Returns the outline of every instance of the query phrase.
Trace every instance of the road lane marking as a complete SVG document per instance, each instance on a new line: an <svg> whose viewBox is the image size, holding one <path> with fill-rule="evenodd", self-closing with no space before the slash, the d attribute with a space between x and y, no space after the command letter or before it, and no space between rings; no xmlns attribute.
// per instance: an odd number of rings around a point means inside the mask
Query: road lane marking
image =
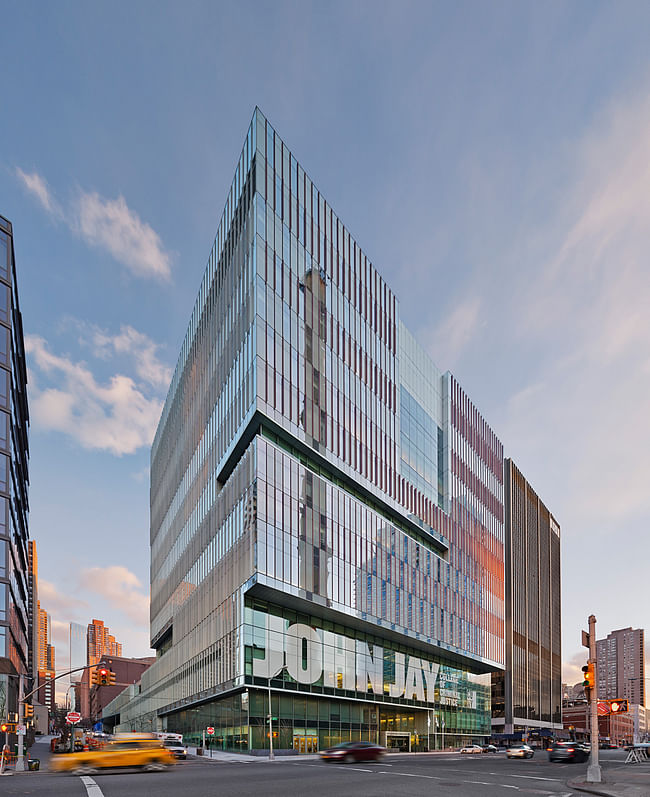
<svg viewBox="0 0 650 797"><path fill-rule="evenodd" d="M512 777L517 778L534 779L538 780L547 781L560 782L562 779L548 778L536 776L513 775L509 776Z"/></svg>
<svg viewBox="0 0 650 797"><path fill-rule="evenodd" d="M100 788L93 779L87 776L80 776L80 779L86 788L88 797L104 797L104 796Z"/></svg>

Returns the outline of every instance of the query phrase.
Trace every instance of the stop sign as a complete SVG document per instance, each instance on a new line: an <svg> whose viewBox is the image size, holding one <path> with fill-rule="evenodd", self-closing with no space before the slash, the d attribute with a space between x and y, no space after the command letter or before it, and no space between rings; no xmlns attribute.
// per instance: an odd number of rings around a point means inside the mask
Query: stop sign
<svg viewBox="0 0 650 797"><path fill-rule="evenodd" d="M214 727L210 726L208 727L207 727L206 731L208 735L213 735L214 733Z"/></svg>
<svg viewBox="0 0 650 797"><path fill-rule="evenodd" d="M73 711L71 711L66 714L66 722L70 724L74 724L79 723L82 717L80 713Z"/></svg>

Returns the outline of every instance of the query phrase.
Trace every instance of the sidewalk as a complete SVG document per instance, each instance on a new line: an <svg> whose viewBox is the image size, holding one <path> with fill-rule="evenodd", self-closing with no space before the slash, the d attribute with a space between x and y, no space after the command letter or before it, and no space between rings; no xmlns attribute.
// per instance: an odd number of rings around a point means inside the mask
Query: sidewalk
<svg viewBox="0 0 650 797"><path fill-rule="evenodd" d="M587 783L581 778L568 781L567 785L574 790L590 794L599 795L603 797L650 797L650 760L648 762L610 766L602 769L602 783Z"/></svg>
<svg viewBox="0 0 650 797"><path fill-rule="evenodd" d="M258 756L239 753L234 753L217 750L211 750L212 757L209 750L205 749L200 757L207 761L211 760L216 763L222 762L257 763L269 762L268 754ZM319 754L280 755L275 755L275 761L292 761L319 760ZM403 753L400 755L410 755L416 757L440 756L454 754L454 750L446 750L442 751L438 751L411 753ZM197 748L193 746L188 746L187 751L188 755L197 756Z"/></svg>

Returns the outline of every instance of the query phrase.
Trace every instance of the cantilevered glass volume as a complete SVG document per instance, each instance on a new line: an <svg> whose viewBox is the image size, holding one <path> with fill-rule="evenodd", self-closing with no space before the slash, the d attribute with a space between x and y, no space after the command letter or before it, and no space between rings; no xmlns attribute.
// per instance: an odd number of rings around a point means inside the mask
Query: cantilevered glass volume
<svg viewBox="0 0 650 797"><path fill-rule="evenodd" d="M401 320L398 299L263 115L256 109L246 137L153 444L151 456L151 635L159 660L143 675L141 696L112 707L126 729L139 717L198 739L209 724L222 748L254 753L268 749L269 686L276 750L313 751L343 740L366 739L405 749L425 749L479 740L490 734L490 672L504 667L503 446L452 375L439 372Z"/></svg>

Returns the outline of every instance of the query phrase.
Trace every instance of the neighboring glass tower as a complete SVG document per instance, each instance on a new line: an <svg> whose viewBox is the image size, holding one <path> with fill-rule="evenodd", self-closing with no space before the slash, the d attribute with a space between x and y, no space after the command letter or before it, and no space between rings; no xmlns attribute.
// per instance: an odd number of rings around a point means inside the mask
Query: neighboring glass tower
<svg viewBox="0 0 650 797"><path fill-rule="evenodd" d="M506 671L493 674L492 697L493 731L504 738L538 740L540 744L553 738L556 731L562 729L561 638L560 527L551 513L513 462L507 458L504 463L505 487L506 588Z"/></svg>
<svg viewBox="0 0 650 797"><path fill-rule="evenodd" d="M159 660L143 675L140 697L107 707L127 729L134 718L199 739L206 726L213 725L218 746L250 753L268 748L268 687L271 691L275 748L308 753L346 739L369 739L404 749L426 749L480 740L490 734L490 671L504 667L503 446L450 373L441 374L402 323L396 297L259 110L254 113L154 441L151 456L151 635Z"/></svg>
<svg viewBox="0 0 650 797"><path fill-rule="evenodd" d="M31 580L28 523L28 432L29 422L23 330L18 298L12 224L0 215L0 718L6 718L9 713L18 713L18 675L33 675L33 613L30 621L30 584ZM25 692L30 684L25 678Z"/></svg>

